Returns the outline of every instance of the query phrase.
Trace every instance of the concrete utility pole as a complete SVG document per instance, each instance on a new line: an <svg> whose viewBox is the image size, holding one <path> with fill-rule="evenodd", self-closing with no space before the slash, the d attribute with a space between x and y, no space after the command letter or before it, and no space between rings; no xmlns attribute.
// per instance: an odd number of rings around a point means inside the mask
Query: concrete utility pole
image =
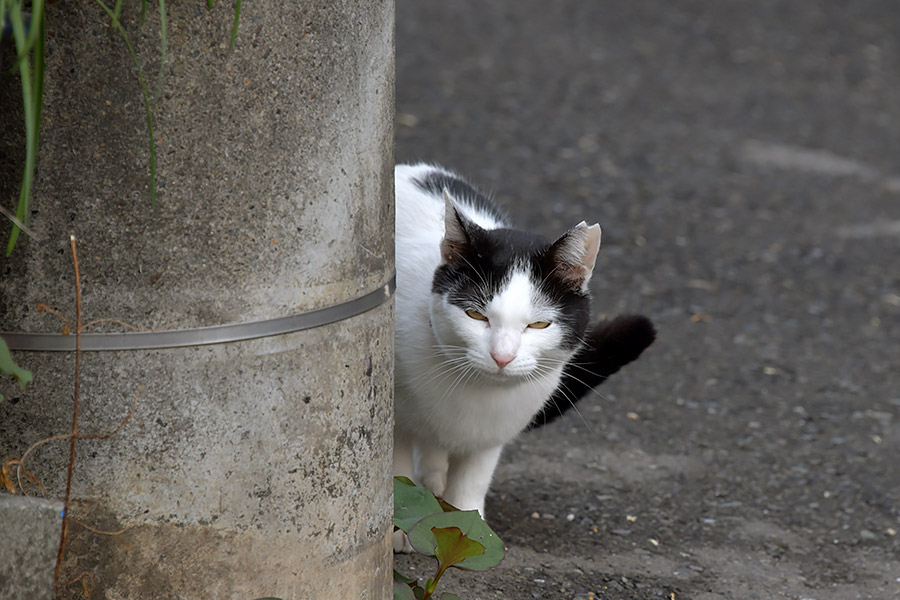
<svg viewBox="0 0 900 600"><path fill-rule="evenodd" d="M12 258L0 260L0 332L59 334L62 322L34 307L45 304L74 319L75 298L69 235L77 235L85 322L109 317L155 333L134 334L117 322L97 323L83 337L79 432L95 435L115 428L137 404L127 425L108 439L78 439L70 516L95 529L122 533L104 535L71 521L60 580L64 583L88 572L96 599L390 598L391 590L391 445L393 346L393 2L360 2L256 0L245 2L235 49L228 50L233 4L194 0L169 4L168 57L160 75L158 14L140 26L139 3L125 3L122 20L140 57L153 105L160 196L150 204L146 124L138 79L123 42L95 3L49 4L44 117L31 225L44 239L21 238ZM23 393L4 380L0 408L0 460L22 455L34 441L71 431L74 353L50 348L75 344L72 335L45 338L26 334L9 345L34 347L14 357L34 372L35 382ZM62 498L66 482L68 440L57 440L37 448L26 463L53 499ZM0 108L0 145L6 152L21 133L16 95L5 90ZM9 167L0 174L0 190L8 191L20 172ZM62 588L61 597L80 597L81 583ZM15 537L15 526L7 522L0 537ZM10 225L0 218L4 249ZM5 73L4 87L16 81Z"/></svg>

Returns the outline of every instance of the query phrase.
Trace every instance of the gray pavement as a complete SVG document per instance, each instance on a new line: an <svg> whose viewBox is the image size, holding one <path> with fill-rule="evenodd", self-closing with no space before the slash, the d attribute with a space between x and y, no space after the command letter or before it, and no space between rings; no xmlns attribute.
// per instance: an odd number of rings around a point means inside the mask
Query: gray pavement
<svg viewBox="0 0 900 600"><path fill-rule="evenodd" d="M571 1L435 2L397 1L397 160L438 162L458 170L488 189L519 224L553 237L583 219L603 225L603 244L593 285L596 314L641 311L656 322L660 336L653 349L552 425L523 435L506 451L487 505L488 519L510 548L506 561L491 573L455 575L445 588L465 598L886 599L900 597L900 266L900 7L895 0L608 2ZM431 567L425 559L399 558L402 566L423 576Z"/></svg>

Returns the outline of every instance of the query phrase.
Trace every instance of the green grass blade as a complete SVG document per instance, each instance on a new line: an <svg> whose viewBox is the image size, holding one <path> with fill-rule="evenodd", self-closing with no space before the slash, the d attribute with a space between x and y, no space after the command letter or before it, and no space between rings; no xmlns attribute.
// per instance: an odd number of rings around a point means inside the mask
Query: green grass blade
<svg viewBox="0 0 900 600"><path fill-rule="evenodd" d="M34 112L33 116L34 130L34 141L35 163L36 166L36 154L40 136L42 117L42 108L44 81L45 61L45 20L42 12L41 17L37 22L38 31L33 48L33 96ZM35 22L33 19L31 27L35 27Z"/></svg>
<svg viewBox="0 0 900 600"><path fill-rule="evenodd" d="M208 8L211 9L214 7L214 1L216 0L208 0L207 5L208 3Z"/></svg>
<svg viewBox="0 0 900 600"><path fill-rule="evenodd" d="M156 151L154 137L152 113L148 88L138 58L127 34L119 21L115 17L113 11L101 0L95 0L111 18L113 27L117 30L125 43L130 56L136 68L143 98L148 132L150 155L150 186L151 202L155 204L157 191L156 180Z"/></svg>
<svg viewBox="0 0 900 600"><path fill-rule="evenodd" d="M143 26L146 20L147 12L147 0L141 0L141 17L140 22L141 26Z"/></svg>
<svg viewBox="0 0 900 600"><path fill-rule="evenodd" d="M31 24L29 29L26 47L29 52L32 49L36 43L43 19L44 7L44 0L33 0L31 8Z"/></svg>
<svg viewBox="0 0 900 600"><path fill-rule="evenodd" d="M233 49L237 36L238 32L241 10L241 0L235 0L235 11L233 24L231 34L229 49Z"/></svg>
<svg viewBox="0 0 900 600"><path fill-rule="evenodd" d="M42 19L43 9L43 0L36 0L32 6L31 20L31 24L28 30L25 45L16 44L17 50L17 57L10 71L14 71L20 68L21 62L27 58L31 51L36 38L37 29L35 28L34 24ZM22 2L18 1L12 6L21 13ZM23 32L25 22L23 13L22 18Z"/></svg>
<svg viewBox="0 0 900 600"><path fill-rule="evenodd" d="M121 15L121 11L123 2L123 0L116 0L115 7L114 5L113 12L115 16L115 19L119 19Z"/></svg>
<svg viewBox="0 0 900 600"><path fill-rule="evenodd" d="M21 82L26 134L26 151L25 164L19 194L16 216L21 222L26 223L29 209L34 172L36 162L37 140L36 126L39 126L39 121L35 121L34 81L31 74L30 62L26 48L27 38L24 26L24 19L20 3L12 6L8 16L11 24L16 48L20 58L18 67ZM14 223L7 246L6 256L10 256L18 239L21 229ZM31 26L40 26L36 23Z"/></svg>

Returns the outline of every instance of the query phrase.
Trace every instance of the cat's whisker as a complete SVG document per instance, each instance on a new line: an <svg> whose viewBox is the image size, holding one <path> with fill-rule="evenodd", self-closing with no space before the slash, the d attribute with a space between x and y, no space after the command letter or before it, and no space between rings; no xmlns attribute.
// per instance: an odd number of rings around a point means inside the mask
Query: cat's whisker
<svg viewBox="0 0 900 600"><path fill-rule="evenodd" d="M435 383L442 382L460 372L470 368L466 360L460 359L454 363L443 362L422 375L413 379L412 381L416 387L424 389L431 386ZM427 381L422 380L431 374Z"/></svg>
<svg viewBox="0 0 900 600"><path fill-rule="evenodd" d="M427 371L411 378L409 381L417 387L421 387L429 384L435 381L444 379L451 374L467 366L468 360L464 357L460 357L440 362L432 367Z"/></svg>
<svg viewBox="0 0 900 600"><path fill-rule="evenodd" d="M562 395L570 404L572 409L584 425L590 434L593 434L593 430L591 426L578 409L576 405L577 398L573 399L569 396L574 396L574 394L568 386L562 381L558 389Z"/></svg>
<svg viewBox="0 0 900 600"><path fill-rule="evenodd" d="M571 372L571 369L578 369L592 376L596 376L596 371L573 361L572 362L564 363L566 369L565 376L581 384L590 389L604 400L608 401L612 401L610 398L596 388L608 378L608 376L601 376L597 383L589 385L584 381L576 376ZM587 365L592 363L583 363Z"/></svg>
<svg viewBox="0 0 900 600"><path fill-rule="evenodd" d="M563 412L557 404L555 398L557 392L566 400L590 433L593 433L592 428L577 408L576 403L578 396L566 385L565 381L560 381L556 390L546 401L552 403L558 412ZM556 367L543 364L539 361L533 372L537 372L540 376L545 376L551 373Z"/></svg>

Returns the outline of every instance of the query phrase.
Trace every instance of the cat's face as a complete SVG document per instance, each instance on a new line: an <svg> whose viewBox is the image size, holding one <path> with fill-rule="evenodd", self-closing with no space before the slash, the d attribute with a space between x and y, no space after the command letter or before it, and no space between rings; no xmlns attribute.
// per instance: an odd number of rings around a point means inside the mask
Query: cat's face
<svg viewBox="0 0 900 600"><path fill-rule="evenodd" d="M460 373L471 372L465 365L481 375L499 381L539 376L562 366L578 348L590 315L587 285L599 246L599 227L580 224L552 244L539 236L512 229L483 230L456 211L449 197L446 203L445 236L441 246L443 263L435 272L432 290L431 323L443 354L459 365Z"/></svg>

